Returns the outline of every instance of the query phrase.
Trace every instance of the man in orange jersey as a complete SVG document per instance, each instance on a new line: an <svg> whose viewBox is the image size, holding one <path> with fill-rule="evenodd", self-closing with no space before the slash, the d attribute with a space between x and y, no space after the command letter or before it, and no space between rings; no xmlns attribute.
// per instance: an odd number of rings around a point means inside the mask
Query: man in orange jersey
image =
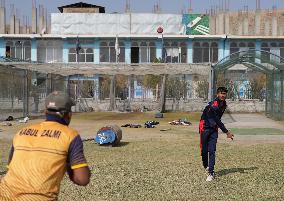
<svg viewBox="0 0 284 201"><path fill-rule="evenodd" d="M52 92L46 99L46 121L38 124L32 125L22 129L15 135L9 157L8 166L8 171L4 178L0 181L0 200L39 200L43 201L48 200L57 200L61 181L66 171L68 172L70 180L78 185L85 186L89 183L90 175L90 171L83 152L83 144L79 134L73 129L68 127L72 115L71 108L74 104L72 99L62 92Z"/></svg>

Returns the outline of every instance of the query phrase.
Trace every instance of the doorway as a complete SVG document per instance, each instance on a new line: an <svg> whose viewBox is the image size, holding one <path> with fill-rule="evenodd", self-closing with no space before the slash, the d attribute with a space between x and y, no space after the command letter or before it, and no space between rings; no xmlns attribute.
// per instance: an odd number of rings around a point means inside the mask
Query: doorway
<svg viewBox="0 0 284 201"><path fill-rule="evenodd" d="M139 56L139 47L131 47L131 63L139 63L139 59L140 61Z"/></svg>

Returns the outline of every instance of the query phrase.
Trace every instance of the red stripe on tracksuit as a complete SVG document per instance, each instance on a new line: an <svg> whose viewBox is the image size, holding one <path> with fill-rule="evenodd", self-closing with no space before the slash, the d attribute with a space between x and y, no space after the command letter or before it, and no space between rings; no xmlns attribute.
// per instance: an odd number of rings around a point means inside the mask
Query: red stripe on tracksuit
<svg viewBox="0 0 284 201"><path fill-rule="evenodd" d="M199 126L200 140L200 148L202 153L202 132L203 134L205 127L204 129L205 125L205 120L200 120Z"/></svg>

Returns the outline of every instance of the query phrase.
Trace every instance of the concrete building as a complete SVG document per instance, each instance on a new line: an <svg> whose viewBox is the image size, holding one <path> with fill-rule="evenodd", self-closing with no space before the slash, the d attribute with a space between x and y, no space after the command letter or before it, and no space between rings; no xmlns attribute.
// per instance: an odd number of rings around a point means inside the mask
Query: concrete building
<svg viewBox="0 0 284 201"><path fill-rule="evenodd" d="M164 59L168 64L183 66L187 68L197 68L196 63L205 68L210 72L210 65L215 63L235 52L252 49L269 51L284 58L284 38L283 31L280 25L282 11L278 11L264 23L263 19L264 12L248 12L243 15L239 13L240 23L234 21L238 13L223 12L215 15L187 14L182 15L172 14L149 14L133 13L113 14L105 13L104 7L84 3L80 3L59 7L60 13L51 13L51 33L46 34L37 32L40 30L36 26L37 20L33 19L32 34L21 34L12 26L18 26L14 19L10 20L12 24L11 34L0 34L0 56L9 57L49 64L63 64L71 66L79 62L85 66L104 65L110 66L118 64L135 64L139 67L144 65L150 66L159 59ZM186 75L189 82L194 81L195 73ZM163 34L156 33L159 26L163 28ZM139 83L134 79L134 86L139 90ZM78 55L76 50L79 41L81 48ZM99 82L99 76L94 75L93 80ZM140 98L139 92L133 97ZM37 15L33 9L33 17ZM163 49L166 53L164 58Z"/></svg>

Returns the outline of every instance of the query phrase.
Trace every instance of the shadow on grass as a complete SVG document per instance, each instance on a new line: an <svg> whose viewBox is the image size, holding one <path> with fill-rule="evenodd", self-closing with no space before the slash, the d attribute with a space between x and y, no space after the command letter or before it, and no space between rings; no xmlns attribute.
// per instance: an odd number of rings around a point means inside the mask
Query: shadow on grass
<svg viewBox="0 0 284 201"><path fill-rule="evenodd" d="M104 144L98 146L102 147L123 147L128 145L130 143L128 142L123 142L125 141L121 142L120 143L116 145L110 144Z"/></svg>
<svg viewBox="0 0 284 201"><path fill-rule="evenodd" d="M114 147L122 147L126 146L131 142L127 142L123 141L124 142L121 142L117 145Z"/></svg>
<svg viewBox="0 0 284 201"><path fill-rule="evenodd" d="M250 167L248 168L234 168L224 169L216 172L216 175L220 176L224 176L230 174L239 173L243 174L247 174L249 173L245 171L252 171L258 169L258 167Z"/></svg>

